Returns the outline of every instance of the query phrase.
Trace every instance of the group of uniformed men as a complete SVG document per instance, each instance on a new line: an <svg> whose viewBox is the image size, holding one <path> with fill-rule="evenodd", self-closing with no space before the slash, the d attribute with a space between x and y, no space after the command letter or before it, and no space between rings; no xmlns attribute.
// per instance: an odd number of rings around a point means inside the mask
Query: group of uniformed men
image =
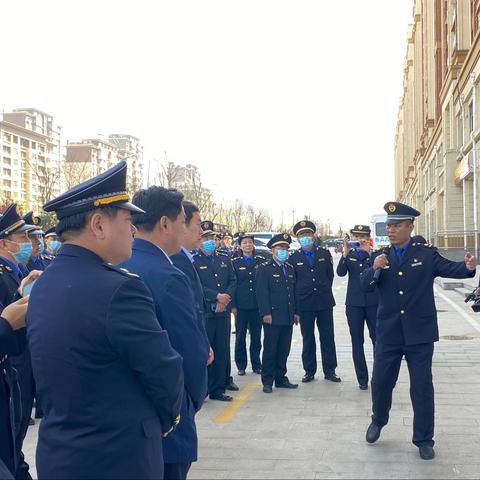
<svg viewBox="0 0 480 480"><path fill-rule="evenodd" d="M310 384L317 373L315 323L319 332L324 379L338 383L333 316L333 258L328 250L315 245L315 224L305 219L291 228L302 247L290 254L291 236L285 232L269 239L270 259L255 253L253 234L238 232L236 252L230 246L230 234L221 247L212 221L201 221L199 209L177 190L154 186L137 192L130 203L126 188L126 162L121 162L104 173L73 188L43 206L46 212L55 212L59 223L44 234L31 214L21 218L12 204L0 219L0 300L3 311L0 320L0 477L30 478L22 449L35 397L37 411L42 411L37 450L38 478L186 478L192 462L198 460L195 416L207 395L213 400L232 401L225 392L239 390L232 378L230 357L231 313L235 316L235 362L240 376L245 375L248 361L245 335L250 334L250 362L254 373L260 374L265 394L276 388L297 389L286 374L294 324L300 324L303 340L302 361L305 372L301 382ZM386 424L402 357L406 358L410 374L414 422L413 442L424 460L433 458L434 401L431 369L434 343L439 339L432 284L435 276L462 278L475 276L476 259L468 253L463 262L452 262L440 256L436 248L411 240L417 210L394 201L385 205L391 247L371 252L369 226L357 225L351 230L352 245L346 240L336 274L348 277L346 313L352 341L353 362L360 390L368 390L369 377L364 350L364 327L366 322L375 353L372 383L373 416L365 440L375 442Z"/></svg>

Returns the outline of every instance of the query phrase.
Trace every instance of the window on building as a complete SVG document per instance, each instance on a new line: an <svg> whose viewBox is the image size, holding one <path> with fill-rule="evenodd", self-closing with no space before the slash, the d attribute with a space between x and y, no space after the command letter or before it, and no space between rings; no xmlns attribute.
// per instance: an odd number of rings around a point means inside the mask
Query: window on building
<svg viewBox="0 0 480 480"><path fill-rule="evenodd" d="M13 138L13 143L18 144L18 136L14 135Z"/></svg>
<svg viewBox="0 0 480 480"><path fill-rule="evenodd" d="M11 155L11 148L5 145L3 145L2 148L3 154Z"/></svg>
<svg viewBox="0 0 480 480"><path fill-rule="evenodd" d="M11 135L9 133L3 132L3 141L7 143L10 143L11 141Z"/></svg>
<svg viewBox="0 0 480 480"><path fill-rule="evenodd" d="M21 138L21 139L20 143L22 147L29 148L29 140L27 139Z"/></svg>
<svg viewBox="0 0 480 480"><path fill-rule="evenodd" d="M2 171L3 175L7 176L11 176L11 169L5 168L3 168Z"/></svg>
<svg viewBox="0 0 480 480"><path fill-rule="evenodd" d="M471 101L468 106L468 111L469 129L469 133L472 133L474 129L474 116L473 101Z"/></svg>
<svg viewBox="0 0 480 480"><path fill-rule="evenodd" d="M7 157L3 157L3 164L7 165L11 165L11 159Z"/></svg>
<svg viewBox="0 0 480 480"><path fill-rule="evenodd" d="M31 142L31 147L32 149L36 149L36 142L31 141L33 142Z"/></svg>
<svg viewBox="0 0 480 480"><path fill-rule="evenodd" d="M4 178L3 183L3 185L9 187L11 187L11 181L9 180L5 180Z"/></svg>

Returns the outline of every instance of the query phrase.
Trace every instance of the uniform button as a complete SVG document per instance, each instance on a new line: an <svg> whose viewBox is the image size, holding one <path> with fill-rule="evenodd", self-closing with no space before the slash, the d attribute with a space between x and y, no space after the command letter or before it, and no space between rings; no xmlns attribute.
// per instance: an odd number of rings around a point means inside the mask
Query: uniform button
<svg viewBox="0 0 480 480"><path fill-rule="evenodd" d="M250 291L253 291L252 287L251 289L250 287Z"/></svg>
<svg viewBox="0 0 480 480"><path fill-rule="evenodd" d="M215 273L214 276L217 277L219 275Z"/></svg>
<svg viewBox="0 0 480 480"><path fill-rule="evenodd" d="M312 281L315 281L315 278L312 278Z"/></svg>
<svg viewBox="0 0 480 480"><path fill-rule="evenodd" d="M220 284L217 284L218 287L220 287Z"/></svg>
<svg viewBox="0 0 480 480"><path fill-rule="evenodd" d="M360 267L364 266L362 265L364 264L359 264Z"/></svg>
<svg viewBox="0 0 480 480"><path fill-rule="evenodd" d="M312 274L314 271L312 268L311 270Z"/></svg>
<svg viewBox="0 0 480 480"><path fill-rule="evenodd" d="M248 282L253 283L253 280L251 280Z"/></svg>
<svg viewBox="0 0 480 480"><path fill-rule="evenodd" d="M318 289L314 288L314 292L315 291Z"/></svg>
<svg viewBox="0 0 480 480"><path fill-rule="evenodd" d="M400 290L399 293L401 295L405 294L404 293L404 292Z"/></svg>
<svg viewBox="0 0 480 480"><path fill-rule="evenodd" d="M252 275L252 272L249 272L249 275Z"/></svg>
<svg viewBox="0 0 480 480"><path fill-rule="evenodd" d="M403 274L402 270L401 272L400 270L398 273L399 276L402 276Z"/></svg>
<svg viewBox="0 0 480 480"><path fill-rule="evenodd" d="M399 312L403 315L405 312L406 311L402 310Z"/></svg>

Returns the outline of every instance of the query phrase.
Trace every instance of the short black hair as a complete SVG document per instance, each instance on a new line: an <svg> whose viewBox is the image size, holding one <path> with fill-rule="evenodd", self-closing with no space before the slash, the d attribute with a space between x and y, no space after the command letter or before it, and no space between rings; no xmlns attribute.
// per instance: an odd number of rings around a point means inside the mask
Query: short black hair
<svg viewBox="0 0 480 480"><path fill-rule="evenodd" d="M66 217L60 219L58 223L55 228L55 233L60 237L65 233L69 233L73 231L74 235L79 233L83 230L87 223L88 218L94 213L100 211L106 215L111 218L115 218L119 210L119 207L110 206L106 206L94 210L80 213Z"/></svg>
<svg viewBox="0 0 480 480"><path fill-rule="evenodd" d="M184 197L183 193L176 189L166 188L159 186L152 186L148 188L140 190L133 195L132 203L145 211L145 213L136 214L132 215L132 223L141 230L151 232L154 228L156 224L161 218L165 216L174 221L182 210L182 202Z"/></svg>
<svg viewBox="0 0 480 480"><path fill-rule="evenodd" d="M187 200L184 200L182 204L183 204L185 215L186 224L188 225L190 222L195 212L199 212L198 208L194 203Z"/></svg>

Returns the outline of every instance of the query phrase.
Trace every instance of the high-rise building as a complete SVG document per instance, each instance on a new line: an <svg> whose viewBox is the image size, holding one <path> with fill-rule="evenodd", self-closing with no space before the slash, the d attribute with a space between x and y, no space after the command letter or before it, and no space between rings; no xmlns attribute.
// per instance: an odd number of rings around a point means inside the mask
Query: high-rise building
<svg viewBox="0 0 480 480"><path fill-rule="evenodd" d="M124 134L109 134L109 141L118 149L118 159L127 161L127 188L132 194L144 186L144 181L143 174L144 170L143 157L143 147L138 138L132 135Z"/></svg>
<svg viewBox="0 0 480 480"><path fill-rule="evenodd" d="M397 199L413 206L421 211L422 215L416 223L416 232L424 236L451 257L463 255L464 249L479 253L479 198L478 191L480 126L478 122L480 86L480 39L479 24L480 0L414 0L413 21L409 29L403 84L404 89L399 108L395 140L395 189Z"/></svg>
<svg viewBox="0 0 480 480"><path fill-rule="evenodd" d="M3 198L3 203L15 200L24 211L32 210L38 212L44 203L60 193L62 172L61 165L63 154L61 139L61 127L56 124L53 116L34 108L16 109L11 112L3 113L3 119L0 123L0 193Z"/></svg>

